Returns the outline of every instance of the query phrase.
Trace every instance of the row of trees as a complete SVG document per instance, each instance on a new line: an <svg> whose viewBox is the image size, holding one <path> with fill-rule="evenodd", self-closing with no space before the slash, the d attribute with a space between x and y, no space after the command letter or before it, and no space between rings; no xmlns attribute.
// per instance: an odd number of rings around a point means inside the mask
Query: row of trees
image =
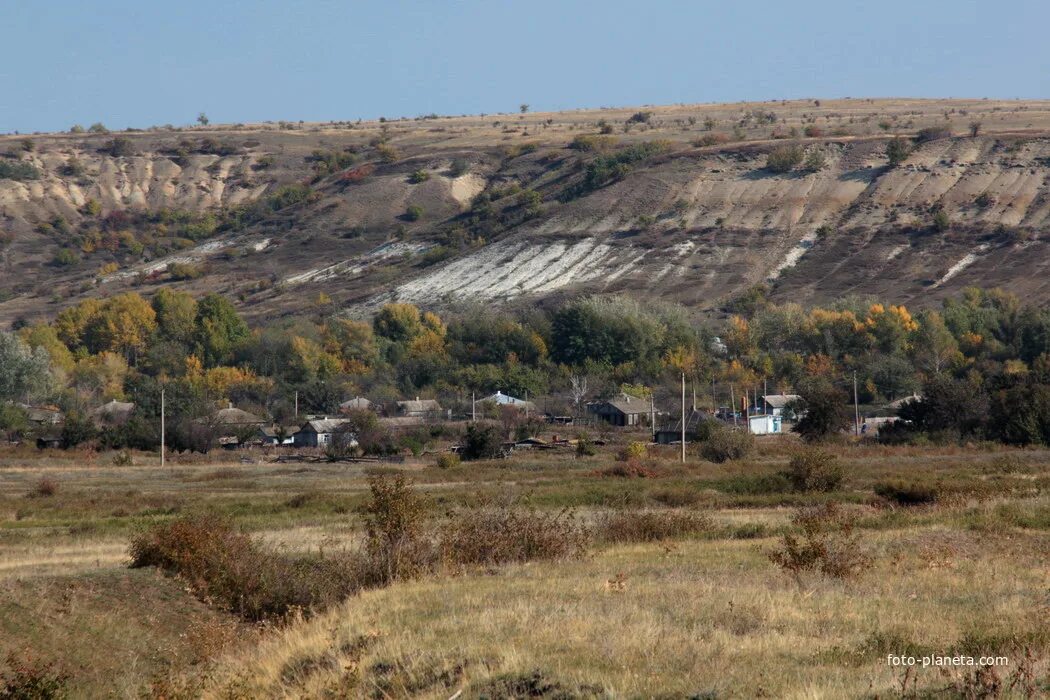
<svg viewBox="0 0 1050 700"><path fill-rule="evenodd" d="M200 417L227 401L281 423L291 419L297 393L301 412L336 413L340 402L358 393L379 402L415 395L440 397L446 405L498 390L520 396L554 396L548 407L555 411L579 411L584 400L618 393L673 395L682 372L699 388L716 384L726 393L803 391L832 405L848 407L847 384L856 373L861 403L877 405L916 393L927 399L909 409L897 438L919 435L986 437L1017 443L1050 442L1050 405L1050 310L1021 304L1015 296L998 290L967 289L960 297L913 315L906 307L850 298L825 308L771 303L765 290L757 287L733 303L731 316L720 322L701 321L679 306L617 298L580 298L547 310L531 309L515 313L468 306L439 315L408 304L388 304L367 321L347 318L292 319L251 330L228 299L215 294L199 298L164 288L148 299L134 292L80 302L51 320L20 324L15 333L3 333L0 348L0 403L52 401L75 417L110 399L134 401L146 426L159 414L158 391L166 386L172 416ZM729 403L703 390L697 403Z"/></svg>

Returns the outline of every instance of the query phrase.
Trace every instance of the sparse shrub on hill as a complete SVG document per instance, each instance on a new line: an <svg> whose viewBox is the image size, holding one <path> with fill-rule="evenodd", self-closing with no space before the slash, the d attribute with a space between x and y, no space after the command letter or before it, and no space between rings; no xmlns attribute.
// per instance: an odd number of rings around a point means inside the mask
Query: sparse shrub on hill
<svg viewBox="0 0 1050 700"><path fill-rule="evenodd" d="M418 205L410 205L403 216L405 220L413 222L420 220L425 212L422 207Z"/></svg>
<svg viewBox="0 0 1050 700"><path fill-rule="evenodd" d="M392 477L374 477L369 480L370 498L363 508L366 529L365 546L367 564L362 572L364 582L370 585L381 585L418 576L433 566L436 554L433 544L424 531L424 521L428 508L427 500L415 493L403 475Z"/></svg>
<svg viewBox="0 0 1050 700"><path fill-rule="evenodd" d="M459 177L469 172L470 168L469 162L463 158L456 158L451 162L448 173L453 178Z"/></svg>
<svg viewBox="0 0 1050 700"><path fill-rule="evenodd" d="M628 124L646 124L651 121L653 114L651 111L641 111L634 114L626 120Z"/></svg>
<svg viewBox="0 0 1050 700"><path fill-rule="evenodd" d="M451 469L459 466L461 462L461 458L457 455L453 453L442 453L437 457L435 466L440 469Z"/></svg>
<svg viewBox="0 0 1050 700"><path fill-rule="evenodd" d="M802 148L796 145L778 147L768 154L766 164L766 168L775 173L785 173L789 172L802 163L804 158L804 152Z"/></svg>
<svg viewBox="0 0 1050 700"><path fill-rule="evenodd" d="M129 137L117 136L109 141L101 150L113 157L126 157L135 155L136 151L133 141Z"/></svg>
<svg viewBox="0 0 1050 700"><path fill-rule="evenodd" d="M754 450L754 437L749 433L742 430L736 430L728 428L722 428L713 431L700 447L700 456L705 460L716 463L721 463L732 460L738 460L746 457Z"/></svg>
<svg viewBox="0 0 1050 700"><path fill-rule="evenodd" d="M827 166L827 158L824 152L819 149L812 149L807 152L802 168L804 171L812 173L821 171Z"/></svg>
<svg viewBox="0 0 1050 700"><path fill-rule="evenodd" d="M423 169L417 169L410 174L408 181L412 184L420 184L430 179L430 173Z"/></svg>
<svg viewBox="0 0 1050 700"><path fill-rule="evenodd" d="M42 175L40 171L30 163L22 161L13 161L0 158L0 180L7 179L18 181L27 181L40 179Z"/></svg>
<svg viewBox="0 0 1050 700"><path fill-rule="evenodd" d="M916 143L920 144L939 139L950 138L952 134L949 128L942 126L934 126L921 129L916 134L914 138Z"/></svg>
<svg viewBox="0 0 1050 700"><path fill-rule="evenodd" d="M899 137L895 137L887 143L886 154L890 166L895 167L905 161L910 153L911 149L906 140Z"/></svg>

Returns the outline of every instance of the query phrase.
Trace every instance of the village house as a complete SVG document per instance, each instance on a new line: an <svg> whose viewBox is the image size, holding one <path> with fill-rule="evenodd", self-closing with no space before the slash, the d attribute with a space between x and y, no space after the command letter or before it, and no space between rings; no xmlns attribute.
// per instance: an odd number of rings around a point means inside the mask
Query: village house
<svg viewBox="0 0 1050 700"><path fill-rule="evenodd" d="M587 412L591 415L612 425L623 427L642 425L649 421L652 408L649 400L631 396L625 394L606 400L587 403Z"/></svg>
<svg viewBox="0 0 1050 700"><path fill-rule="evenodd" d="M749 432L756 435L775 434L780 434L783 432L782 427L782 415L762 414L757 415L750 415L748 418L748 426Z"/></svg>
<svg viewBox="0 0 1050 700"><path fill-rule="evenodd" d="M127 423L134 411L136 404L132 402L120 402L112 399L111 401L98 407L91 412L90 417L94 425L99 429L104 429L122 426Z"/></svg>
<svg viewBox="0 0 1050 700"><path fill-rule="evenodd" d="M294 435L298 430L297 426L286 427L281 427L274 425L260 427L252 442L262 445L271 446L286 445L294 445Z"/></svg>
<svg viewBox="0 0 1050 700"><path fill-rule="evenodd" d="M64 414L57 407L51 406L33 406L26 404L16 404L25 412L27 421L37 427L43 427L59 425L64 421Z"/></svg>
<svg viewBox="0 0 1050 700"><path fill-rule="evenodd" d="M776 394L772 395L765 395L762 398L766 407L765 413L778 417L785 417L785 409L793 402L800 400L801 396L793 394Z"/></svg>
<svg viewBox="0 0 1050 700"><path fill-rule="evenodd" d="M702 438L712 429L728 425L725 421L709 413L692 408L686 415L686 442L695 442ZM681 443L682 430L681 417L672 423L668 423L662 426L656 431L655 440L658 444Z"/></svg>
<svg viewBox="0 0 1050 700"><path fill-rule="evenodd" d="M417 396L416 400L396 401L397 412L399 416L413 418L442 418L444 412L437 400L429 399L420 400Z"/></svg>
<svg viewBox="0 0 1050 700"><path fill-rule="evenodd" d="M373 404L369 399L362 397L355 397L340 404L340 412L346 412L354 410L373 410Z"/></svg>
<svg viewBox="0 0 1050 700"><path fill-rule="evenodd" d="M340 418L326 418L310 420L303 424L293 435L293 444L297 447L325 447L332 442L333 437L344 424L348 423L348 419ZM351 444L356 446L356 439Z"/></svg>
<svg viewBox="0 0 1050 700"><path fill-rule="evenodd" d="M511 406L523 410L533 412L535 411L535 403L497 391L496 393L478 400L478 404L487 403L494 404L498 406Z"/></svg>

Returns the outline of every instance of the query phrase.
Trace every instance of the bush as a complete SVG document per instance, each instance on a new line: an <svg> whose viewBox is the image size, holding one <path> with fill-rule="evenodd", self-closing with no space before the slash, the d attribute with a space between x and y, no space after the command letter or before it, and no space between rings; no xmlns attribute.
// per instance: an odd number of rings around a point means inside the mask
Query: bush
<svg viewBox="0 0 1050 700"><path fill-rule="evenodd" d="M871 566L871 558L861 548L859 538L854 532L854 519L834 503L797 509L792 522L800 532L784 534L780 548L768 554L771 561L796 577L805 572L816 572L832 578L846 579L855 577Z"/></svg>
<svg viewBox="0 0 1050 700"><path fill-rule="evenodd" d="M0 160L0 180L5 179L9 179L19 181L36 180L41 177L41 172L34 166L30 163L21 161L14 161Z"/></svg>
<svg viewBox="0 0 1050 700"><path fill-rule="evenodd" d="M29 498L45 498L54 496L58 492L59 486L57 481L49 477L43 477L37 481L27 495Z"/></svg>
<svg viewBox="0 0 1050 700"><path fill-rule="evenodd" d="M135 155L136 152L133 141L127 137L119 136L114 138L101 150L113 157L126 157Z"/></svg>
<svg viewBox="0 0 1050 700"><path fill-rule="evenodd" d="M609 467L597 470L593 472L594 475L602 477L631 478L655 478L660 475L654 470L641 464L636 460L631 460L626 462L619 462Z"/></svg>
<svg viewBox="0 0 1050 700"><path fill-rule="evenodd" d="M507 563L579 557L586 552L587 533L571 511L547 513L534 510L503 506L495 508L482 508L461 512L454 516L443 529L440 538L441 555L445 561L457 565L480 565L489 566Z"/></svg>
<svg viewBox="0 0 1050 700"><path fill-rule="evenodd" d="M767 169L775 173L785 173L789 172L802 163L805 155L803 149L795 145L778 147L768 154L766 164Z"/></svg>
<svg viewBox="0 0 1050 700"><path fill-rule="evenodd" d="M461 464L461 460L459 456L453 453L443 453L438 456L435 465L438 469L449 469L457 467Z"/></svg>
<svg viewBox="0 0 1050 700"><path fill-rule="evenodd" d="M451 162L448 173L452 178L459 177L469 172L470 166L469 162L462 158L456 158Z"/></svg>
<svg viewBox="0 0 1050 700"><path fill-rule="evenodd" d="M577 135L569 145L569 148L583 152L604 151L613 147L616 143L616 139L608 136L582 135Z"/></svg>
<svg viewBox="0 0 1050 700"><path fill-rule="evenodd" d="M653 114L651 111L641 111L634 114L625 121L629 124L633 124L637 123L641 124L650 122Z"/></svg>
<svg viewBox="0 0 1050 700"><path fill-rule="evenodd" d="M726 428L715 430L700 446L700 456L705 460L716 463L721 463L731 460L739 460L749 455L754 447L754 438L750 433L740 430Z"/></svg>
<svg viewBox="0 0 1050 700"><path fill-rule="evenodd" d="M57 670L53 662L47 662L28 656L19 656L12 652L6 658L6 667L0 674L0 697L4 700L55 700L70 697L68 687L71 676Z"/></svg>
<svg viewBox="0 0 1050 700"><path fill-rule="evenodd" d="M802 165L802 169L808 172L818 172L826 166L827 160L825 154L820 149L813 149L808 152Z"/></svg>
<svg viewBox="0 0 1050 700"><path fill-rule="evenodd" d="M247 535L235 529L228 520L212 515L183 518L156 526L134 538L129 549L132 568L152 566L184 578L199 596L249 620L281 619L296 611L312 611L322 609L343 599L358 587L357 565L350 558L284 557L255 545Z"/></svg>
<svg viewBox="0 0 1050 700"><path fill-rule="evenodd" d="M603 513L597 517L594 528L597 536L605 541L615 543L648 542L691 537L711 530L713 526L711 519L705 514L688 510L617 510Z"/></svg>
<svg viewBox="0 0 1050 700"><path fill-rule="evenodd" d="M411 173L408 179L411 184L420 184L430 179L430 174L426 170L418 169Z"/></svg>
<svg viewBox="0 0 1050 700"><path fill-rule="evenodd" d="M844 476L843 470L834 455L817 448L808 448L799 451L792 456L789 463L789 468L785 475L795 490L805 492L815 491L826 492L834 491L841 486Z"/></svg>
<svg viewBox="0 0 1050 700"><path fill-rule="evenodd" d="M950 138L952 134L949 128L942 126L935 126L921 129L917 133L914 140L919 144L939 139Z"/></svg>
<svg viewBox="0 0 1050 700"><path fill-rule="evenodd" d="M407 208L403 218L408 221L417 221L421 219L424 213L424 211L422 207L418 205L412 205Z"/></svg>
<svg viewBox="0 0 1050 700"><path fill-rule="evenodd" d="M724 143L728 143L731 139L729 135L722 132L715 132L713 133L705 134L692 141L692 145L695 147L706 147Z"/></svg>
<svg viewBox="0 0 1050 700"><path fill-rule="evenodd" d="M435 557L433 543L423 534L423 523L428 506L427 501L413 492L404 476L398 475L393 477L372 477L369 482L371 495L363 510L365 520L367 565L362 573L364 582L373 585L381 585L418 576L433 567Z"/></svg>
<svg viewBox="0 0 1050 700"><path fill-rule="evenodd" d="M932 224L933 229L938 232L944 232L950 228L950 220L946 211L942 208L938 208L934 213Z"/></svg>
<svg viewBox="0 0 1050 700"><path fill-rule="evenodd" d="M875 483L874 488L875 494L887 500L902 506L928 505L939 501L939 489L933 484L921 484L913 482L890 481Z"/></svg>
<svg viewBox="0 0 1050 700"><path fill-rule="evenodd" d="M645 459L648 455L648 447L646 443L637 441L632 441L618 453L617 458L620 461L627 462Z"/></svg>
<svg viewBox="0 0 1050 700"><path fill-rule="evenodd" d="M499 458L503 456L502 445L502 437L499 429L496 425L488 424L472 424L467 427L463 441L461 456L464 461Z"/></svg>
<svg viewBox="0 0 1050 700"><path fill-rule="evenodd" d="M826 380L811 381L801 389L800 407L793 407L796 413L804 413L793 429L809 442L817 442L827 440L838 435L849 428L853 419L847 394Z"/></svg>
<svg viewBox="0 0 1050 700"><path fill-rule="evenodd" d="M575 453L577 457L593 456L597 454L597 449L593 442L587 434L581 433L576 438L576 442Z"/></svg>
<svg viewBox="0 0 1050 700"><path fill-rule="evenodd" d="M886 153L890 166L894 167L904 162L910 153L910 147L904 139L896 137L887 142Z"/></svg>

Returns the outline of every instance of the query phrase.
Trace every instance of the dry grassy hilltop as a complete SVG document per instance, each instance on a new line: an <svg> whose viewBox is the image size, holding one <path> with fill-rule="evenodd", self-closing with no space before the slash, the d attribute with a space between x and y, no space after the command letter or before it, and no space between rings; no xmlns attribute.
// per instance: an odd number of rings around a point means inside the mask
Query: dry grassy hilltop
<svg viewBox="0 0 1050 700"><path fill-rule="evenodd" d="M461 299L513 302L578 291L617 292L674 299L710 312L756 284L768 284L775 298L822 303L853 293L922 306L969 285L1002 286L1031 299L1050 299L1043 231L1050 216L1050 101L843 99L630 108L313 124L285 123L4 136L0 138L0 321L47 316L78 298L171 284L197 292L218 290L238 300L246 316L260 319L309 311L317 304L334 304L352 313L395 298L433 306ZM896 137L909 151L897 165L889 164L886 147ZM769 167L771 153L788 167Z"/></svg>

